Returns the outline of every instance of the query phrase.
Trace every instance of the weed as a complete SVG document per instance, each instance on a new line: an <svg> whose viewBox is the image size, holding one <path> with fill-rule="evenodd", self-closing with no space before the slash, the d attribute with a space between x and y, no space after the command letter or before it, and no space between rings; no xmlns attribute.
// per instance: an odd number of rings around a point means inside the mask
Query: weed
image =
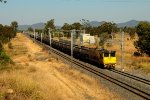
<svg viewBox="0 0 150 100"><path fill-rule="evenodd" d="M11 61L10 57L3 51L1 51L0 54L0 64L5 64Z"/></svg>
<svg viewBox="0 0 150 100"><path fill-rule="evenodd" d="M30 66L28 71L31 72L29 73L36 72L37 71L36 67L32 66Z"/></svg>
<svg viewBox="0 0 150 100"><path fill-rule="evenodd" d="M13 49L12 43L10 41L8 44L8 48L11 49Z"/></svg>
<svg viewBox="0 0 150 100"><path fill-rule="evenodd" d="M31 58L31 54L28 54L28 58Z"/></svg>
<svg viewBox="0 0 150 100"><path fill-rule="evenodd" d="M106 46L108 47L112 47L114 45L111 43L107 43Z"/></svg>

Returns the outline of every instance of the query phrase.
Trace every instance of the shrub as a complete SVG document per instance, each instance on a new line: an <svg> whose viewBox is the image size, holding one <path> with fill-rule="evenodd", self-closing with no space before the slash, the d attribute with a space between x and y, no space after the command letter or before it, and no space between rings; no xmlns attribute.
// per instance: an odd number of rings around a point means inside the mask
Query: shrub
<svg viewBox="0 0 150 100"><path fill-rule="evenodd" d="M1 41L0 44L0 53L3 49L3 47Z"/></svg>
<svg viewBox="0 0 150 100"><path fill-rule="evenodd" d="M8 44L8 48L11 49L13 49L12 43L10 41Z"/></svg>
<svg viewBox="0 0 150 100"><path fill-rule="evenodd" d="M4 51L1 51L0 54L0 64L5 64L11 61L10 57L7 55L6 54Z"/></svg>
<svg viewBox="0 0 150 100"><path fill-rule="evenodd" d="M113 46L112 43L107 43L106 46L108 47L112 47Z"/></svg>

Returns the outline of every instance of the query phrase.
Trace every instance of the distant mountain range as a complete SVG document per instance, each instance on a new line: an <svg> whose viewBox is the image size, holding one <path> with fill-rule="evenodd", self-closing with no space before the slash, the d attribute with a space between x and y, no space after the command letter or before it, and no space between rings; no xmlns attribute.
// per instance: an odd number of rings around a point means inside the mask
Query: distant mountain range
<svg viewBox="0 0 150 100"><path fill-rule="evenodd" d="M46 26L45 25L44 23L35 23L37 24L27 25L19 25L18 28L20 30L26 30L30 27L37 29L42 29Z"/></svg>
<svg viewBox="0 0 150 100"><path fill-rule="evenodd" d="M122 23L118 23L117 26L120 27L126 27L124 26L130 27L134 27L138 25L140 21L134 20L130 20L130 21Z"/></svg>
<svg viewBox="0 0 150 100"><path fill-rule="evenodd" d="M18 29L21 30L26 30L30 27L37 29L43 29L45 27L45 23L35 23L37 24L27 25L19 25ZM120 27L125 27L125 26L129 27L133 27L137 26L140 21L135 20L131 20L126 22L121 23L117 23L117 26ZM101 25L106 21L97 22L99 21L92 21L89 23L92 27L96 27ZM62 27L60 26L56 26L56 28L60 29Z"/></svg>
<svg viewBox="0 0 150 100"><path fill-rule="evenodd" d="M126 27L124 26L130 27L134 27L138 25L140 21L135 20L131 20L126 22L121 23L117 23L117 27ZM105 21L97 22L99 21L91 21L90 24L91 26L96 27L103 24Z"/></svg>
<svg viewBox="0 0 150 100"><path fill-rule="evenodd" d="M42 23L38 23L30 25L19 25L18 28L20 30L26 30L30 27L34 29L44 29L45 25L45 23L40 22ZM60 26L56 26L57 29L60 29L62 27Z"/></svg>

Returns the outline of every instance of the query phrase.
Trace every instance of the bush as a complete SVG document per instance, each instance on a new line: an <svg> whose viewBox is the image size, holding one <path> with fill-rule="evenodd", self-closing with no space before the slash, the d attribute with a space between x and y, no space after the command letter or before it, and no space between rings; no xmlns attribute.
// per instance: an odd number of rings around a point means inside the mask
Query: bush
<svg viewBox="0 0 150 100"><path fill-rule="evenodd" d="M3 47L1 43L0 44L0 51L4 50L3 49Z"/></svg>
<svg viewBox="0 0 150 100"><path fill-rule="evenodd" d="M7 55L6 54L4 51L1 51L0 54L0 64L5 64L11 61L10 57Z"/></svg>
<svg viewBox="0 0 150 100"><path fill-rule="evenodd" d="M137 33L139 37L139 40L134 43L135 47L142 53L146 53L149 57L150 55L150 41L149 43L150 37L150 23L148 22L140 22L137 27Z"/></svg>
<svg viewBox="0 0 150 100"><path fill-rule="evenodd" d="M143 55L139 52L137 51L133 53L133 56L137 57L141 57Z"/></svg>
<svg viewBox="0 0 150 100"><path fill-rule="evenodd" d="M108 47L112 47L113 46L112 43L107 43L106 46Z"/></svg>
<svg viewBox="0 0 150 100"><path fill-rule="evenodd" d="M10 41L8 44L8 48L11 49L13 49L12 43Z"/></svg>

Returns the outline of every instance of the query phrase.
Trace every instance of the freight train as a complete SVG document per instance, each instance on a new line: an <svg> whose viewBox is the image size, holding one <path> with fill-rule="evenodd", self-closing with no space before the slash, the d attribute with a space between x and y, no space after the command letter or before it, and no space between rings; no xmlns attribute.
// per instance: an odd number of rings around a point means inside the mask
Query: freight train
<svg viewBox="0 0 150 100"><path fill-rule="evenodd" d="M105 49L90 48L82 46L74 45L73 48L73 57L80 60L84 62L86 62L101 68L115 68L116 62L116 51L109 51ZM66 54L71 55L71 43L70 41L62 40L56 40L52 39L51 42L51 46L56 49L60 51L65 53ZM48 38L44 37L43 36L42 42L48 45L50 45L50 42ZM39 41L41 41L41 37L39 35L36 39ZM30 36L30 37L34 37L31 33Z"/></svg>

